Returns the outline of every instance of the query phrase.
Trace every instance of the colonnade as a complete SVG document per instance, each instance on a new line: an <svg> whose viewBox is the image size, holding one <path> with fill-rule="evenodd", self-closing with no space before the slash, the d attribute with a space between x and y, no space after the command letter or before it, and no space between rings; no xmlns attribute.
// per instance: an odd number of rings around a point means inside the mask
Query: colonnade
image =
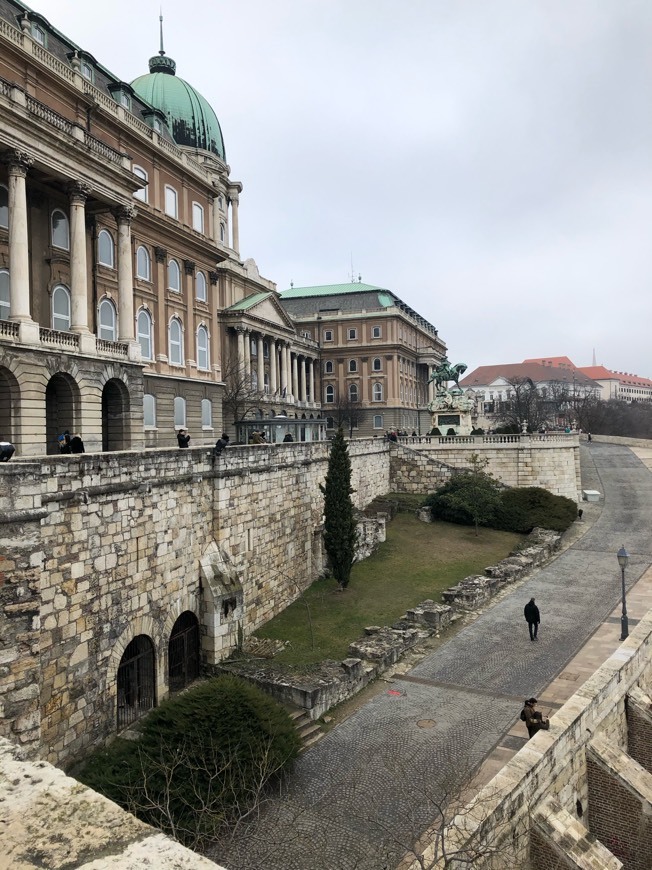
<svg viewBox="0 0 652 870"><path fill-rule="evenodd" d="M291 342L242 327L236 327L238 364L249 382L255 370L259 391L273 395L278 394L289 401L308 402L315 402L315 358L291 349ZM265 363L267 359L264 353L265 343L269 344L268 364L269 383L265 386ZM255 360L251 352L251 343L253 339L256 343Z"/></svg>
<svg viewBox="0 0 652 870"><path fill-rule="evenodd" d="M26 178L34 160L27 152L16 149L2 155L8 169L10 320L18 322L21 327L21 339L27 343L39 343L39 325L32 320L30 306L29 249ZM71 331L93 342L88 320L88 285L86 231L86 202L92 189L80 181L71 181L67 188L70 204L69 225L71 313ZM133 207L125 205L114 209L118 232L119 340L133 343L135 339L133 300L133 272L131 246L131 222L136 213Z"/></svg>

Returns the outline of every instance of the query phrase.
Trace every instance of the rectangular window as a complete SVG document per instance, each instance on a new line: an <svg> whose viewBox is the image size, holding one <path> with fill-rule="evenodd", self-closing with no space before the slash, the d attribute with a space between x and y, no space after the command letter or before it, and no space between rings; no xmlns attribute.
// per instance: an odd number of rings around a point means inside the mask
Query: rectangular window
<svg viewBox="0 0 652 870"><path fill-rule="evenodd" d="M357 330L354 328L349 328L348 333L348 339L351 340L355 340L357 337Z"/></svg>
<svg viewBox="0 0 652 870"><path fill-rule="evenodd" d="M205 232L204 231L204 211L201 205L193 201L192 209L193 223L193 229L201 233Z"/></svg>
<svg viewBox="0 0 652 870"><path fill-rule="evenodd" d="M333 339L333 334L332 330L325 330L324 333L324 341L332 341Z"/></svg>
<svg viewBox="0 0 652 870"><path fill-rule="evenodd" d="M377 338L381 338L381 327L377 326L376 326L372 328L372 338L377 339Z"/></svg>
<svg viewBox="0 0 652 870"><path fill-rule="evenodd" d="M380 429L384 428L383 425L383 416L381 415L374 415L374 429Z"/></svg>
<svg viewBox="0 0 652 870"><path fill-rule="evenodd" d="M165 188L165 212L167 215L176 219L178 215L177 198L177 193L174 188L167 186Z"/></svg>

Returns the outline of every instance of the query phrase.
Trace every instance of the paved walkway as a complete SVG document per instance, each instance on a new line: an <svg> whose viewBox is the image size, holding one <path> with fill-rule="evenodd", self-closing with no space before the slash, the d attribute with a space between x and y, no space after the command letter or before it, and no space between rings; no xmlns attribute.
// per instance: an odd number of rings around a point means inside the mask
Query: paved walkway
<svg viewBox="0 0 652 870"><path fill-rule="evenodd" d="M407 848L436 817L434 806L449 787L452 770L462 779L480 766L477 783L485 781L525 743L524 727L517 718L524 698L533 693L542 700L539 708L556 710L619 644L620 573L615 554L623 543L631 555L626 577L629 587L643 578L627 599L632 627L652 603L652 453L596 442L582 447L584 488L595 488L605 495L601 507L587 506L587 530L574 544L432 654L357 711L299 760L289 793L275 802L222 863L239 870L377 870L396 867ZM534 595L542 613L539 643L530 643L522 607Z"/></svg>

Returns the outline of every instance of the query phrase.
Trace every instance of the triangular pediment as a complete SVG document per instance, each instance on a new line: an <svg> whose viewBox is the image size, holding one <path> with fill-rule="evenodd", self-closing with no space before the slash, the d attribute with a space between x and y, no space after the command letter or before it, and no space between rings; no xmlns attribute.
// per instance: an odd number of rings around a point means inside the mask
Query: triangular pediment
<svg viewBox="0 0 652 870"><path fill-rule="evenodd" d="M263 321L277 328L288 329L295 331L295 325L282 306L273 292L265 292L252 295L243 299L226 309L225 313L231 316L238 315L244 321L251 319L259 322Z"/></svg>

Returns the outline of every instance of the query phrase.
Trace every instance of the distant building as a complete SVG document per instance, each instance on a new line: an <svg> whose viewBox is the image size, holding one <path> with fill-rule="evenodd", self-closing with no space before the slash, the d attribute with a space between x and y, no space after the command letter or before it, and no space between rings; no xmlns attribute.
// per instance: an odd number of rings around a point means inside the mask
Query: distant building
<svg viewBox="0 0 652 870"><path fill-rule="evenodd" d="M581 372L600 386L600 398L604 400L614 399L629 402L647 402L652 401L652 380L635 374L610 370L601 365L575 367L568 357L554 357L529 360L524 362L535 362L556 368L565 369Z"/></svg>
<svg viewBox="0 0 652 870"><path fill-rule="evenodd" d="M281 293L280 301L301 335L319 341L321 366L321 405L329 427L334 428L343 416L353 423L353 431L360 436L380 435L389 430L428 432L431 427L431 415L426 406L435 393L428 383L430 373L446 354L446 346L438 335L437 329L391 291L371 284L353 282L345 284L291 288Z"/></svg>

